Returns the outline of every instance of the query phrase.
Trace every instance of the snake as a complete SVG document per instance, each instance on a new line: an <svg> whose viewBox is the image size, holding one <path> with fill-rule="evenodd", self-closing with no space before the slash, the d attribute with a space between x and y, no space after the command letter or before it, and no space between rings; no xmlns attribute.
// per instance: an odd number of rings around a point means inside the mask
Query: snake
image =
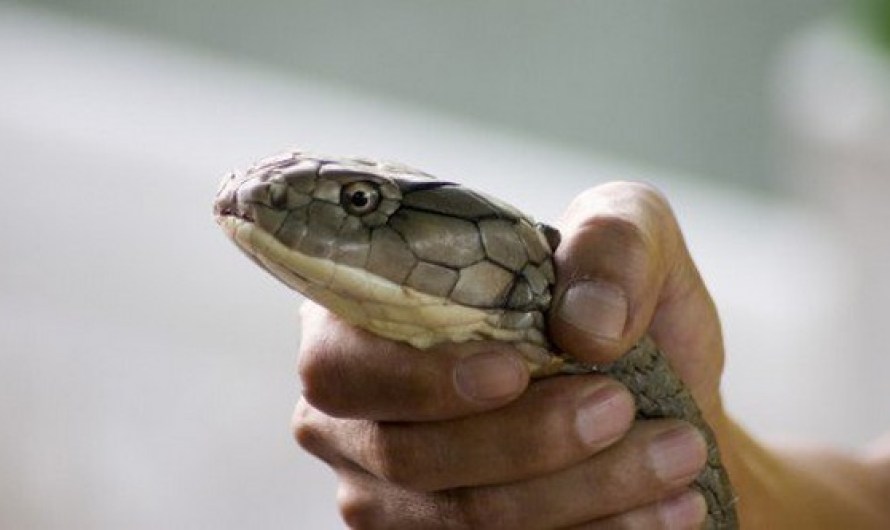
<svg viewBox="0 0 890 530"><path fill-rule="evenodd" d="M552 256L560 241L559 231L529 216L502 200L449 180L441 180L405 164L359 157L342 157L292 150L260 160L248 169L225 174L212 206L217 223L243 253L283 283L359 328L424 350L444 342L495 340L513 343L535 379L562 374L602 373L619 381L634 394L638 419L677 418L693 424L707 441L707 463L692 485L703 495L707 505L705 529L738 529L734 490L722 462L716 438L692 396L652 338L647 335L621 357L609 365L587 365L556 351L547 334L546 315L551 305L556 275Z"/></svg>

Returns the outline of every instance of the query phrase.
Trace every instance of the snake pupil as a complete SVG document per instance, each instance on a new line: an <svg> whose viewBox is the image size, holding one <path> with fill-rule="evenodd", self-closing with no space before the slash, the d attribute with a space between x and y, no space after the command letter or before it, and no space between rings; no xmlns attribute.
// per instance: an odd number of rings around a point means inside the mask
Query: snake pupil
<svg viewBox="0 0 890 530"><path fill-rule="evenodd" d="M369 203L369 199L367 195L364 191L359 190L354 193L351 200L353 205L358 208L363 208Z"/></svg>
<svg viewBox="0 0 890 530"><path fill-rule="evenodd" d="M380 200L380 192L376 185L368 182L361 181L349 184L344 187L341 196L341 204L346 211L354 215L363 215L371 212L377 207Z"/></svg>

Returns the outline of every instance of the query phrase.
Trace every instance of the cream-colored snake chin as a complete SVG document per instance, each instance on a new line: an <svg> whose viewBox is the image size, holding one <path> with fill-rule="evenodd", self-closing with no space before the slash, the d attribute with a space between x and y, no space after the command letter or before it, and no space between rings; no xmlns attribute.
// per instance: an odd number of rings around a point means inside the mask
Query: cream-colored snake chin
<svg viewBox="0 0 890 530"><path fill-rule="evenodd" d="M218 223L243 252L278 279L358 327L424 349L441 342L492 339L513 342L523 354L535 377L572 373L602 372L625 384L636 396L639 418L680 418L693 424L705 434L709 449L708 463L694 484L708 502L707 528L738 529L733 490L721 462L716 440L692 397L652 340L646 337L619 360L608 366L586 366L553 352L547 334L546 321L555 275L551 254L559 243L559 232L534 220L506 203L453 182L446 182L401 164L358 158L331 157L296 151L265 159L246 171L225 176L213 208Z"/></svg>

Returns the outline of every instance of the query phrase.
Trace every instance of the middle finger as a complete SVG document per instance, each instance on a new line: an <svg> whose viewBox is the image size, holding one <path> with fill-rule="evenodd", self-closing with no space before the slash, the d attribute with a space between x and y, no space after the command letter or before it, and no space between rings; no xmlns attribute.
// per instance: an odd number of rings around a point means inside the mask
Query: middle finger
<svg viewBox="0 0 890 530"><path fill-rule="evenodd" d="M413 490L432 491L461 487L512 482L555 471L581 461L618 440L632 426L634 415L634 399L623 386L604 376L586 375L551 378L536 382L516 401L496 410L455 420L435 422L378 422L332 418L308 406L296 428L298 437L311 452L315 446L331 449L376 476Z"/></svg>

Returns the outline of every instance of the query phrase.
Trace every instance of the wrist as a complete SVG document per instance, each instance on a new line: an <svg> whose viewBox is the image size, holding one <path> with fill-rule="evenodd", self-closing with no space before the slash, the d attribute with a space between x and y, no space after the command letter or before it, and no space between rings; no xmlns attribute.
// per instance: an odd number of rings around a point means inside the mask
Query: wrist
<svg viewBox="0 0 890 530"><path fill-rule="evenodd" d="M887 528L890 518L882 492L877 469L851 456L823 448L771 447L759 442L726 414L722 414L712 423L724 463L738 497L737 509L742 528L805 528L814 530L844 528L870 529Z"/></svg>
<svg viewBox="0 0 890 530"><path fill-rule="evenodd" d="M718 417L710 420L721 452L721 457L737 496L736 506L741 528L768 528L781 527L782 519L778 518L779 514L771 504L777 499L781 499L780 493L785 487L782 466L778 458L755 440L731 418L721 411Z"/></svg>

